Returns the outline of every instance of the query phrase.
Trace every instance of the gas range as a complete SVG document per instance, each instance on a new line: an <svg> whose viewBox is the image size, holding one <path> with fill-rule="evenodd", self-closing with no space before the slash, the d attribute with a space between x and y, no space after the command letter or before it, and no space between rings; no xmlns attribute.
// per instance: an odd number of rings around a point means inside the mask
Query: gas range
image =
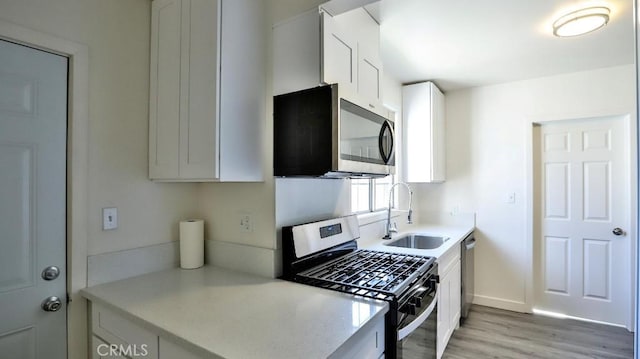
<svg viewBox="0 0 640 359"><path fill-rule="evenodd" d="M361 296L384 300L392 300L401 296L417 278L428 271L433 265L435 258L414 255L390 253L361 249L328 262L297 274L297 281L325 288Z"/></svg>
<svg viewBox="0 0 640 359"><path fill-rule="evenodd" d="M283 267L283 279L376 300L383 300L389 303L390 309L385 319L385 332L386 358L402 357L403 342L420 326L428 327L428 339L420 339L423 346L432 347L435 359L437 289L438 285L437 264L434 257L406 254L391 253L357 248L357 240L360 236L357 217L354 215L282 228Z"/></svg>

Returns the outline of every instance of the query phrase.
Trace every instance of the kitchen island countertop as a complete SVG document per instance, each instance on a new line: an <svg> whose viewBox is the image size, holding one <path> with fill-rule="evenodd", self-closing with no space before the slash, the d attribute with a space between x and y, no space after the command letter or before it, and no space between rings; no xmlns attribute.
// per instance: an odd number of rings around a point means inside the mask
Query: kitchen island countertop
<svg viewBox="0 0 640 359"><path fill-rule="evenodd" d="M99 285L82 290L82 295L93 302L103 305L118 312L126 318L162 337L170 338L198 352L226 358L327 358L353 335L368 323L388 312L388 303L362 299L346 294L281 280L264 278L215 267L207 266L195 270L172 269Z"/></svg>

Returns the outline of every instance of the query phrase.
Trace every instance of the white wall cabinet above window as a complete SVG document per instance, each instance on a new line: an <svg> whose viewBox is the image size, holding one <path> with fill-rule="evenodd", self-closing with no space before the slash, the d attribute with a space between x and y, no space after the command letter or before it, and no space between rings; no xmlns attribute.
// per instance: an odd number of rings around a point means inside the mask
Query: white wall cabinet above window
<svg viewBox="0 0 640 359"><path fill-rule="evenodd" d="M338 83L343 94L347 92L352 95L357 91L358 67L358 44L357 39L331 17L328 13L321 12L320 17L322 32L320 40L322 57L320 64L321 76L321 83L331 84Z"/></svg>
<svg viewBox="0 0 640 359"><path fill-rule="evenodd" d="M369 101L368 107L375 107L382 105L382 64L379 58L379 54L365 46L359 45L358 49L358 94L364 99Z"/></svg>
<svg viewBox="0 0 640 359"><path fill-rule="evenodd" d="M406 181L416 183L445 182L445 102L443 93L431 82L425 82L404 86L402 91L403 101L403 155Z"/></svg>
<svg viewBox="0 0 640 359"><path fill-rule="evenodd" d="M277 95L314 87L324 84L339 83L342 97L357 99L357 102L376 110L382 110L382 67L379 55L379 25L362 7L334 16L320 10L312 10L280 23L274 26L274 94Z"/></svg>
<svg viewBox="0 0 640 359"><path fill-rule="evenodd" d="M149 177L154 180L173 181L263 181L262 151L266 114L265 110L266 84L265 11L264 2L251 0L153 0L152 5L149 148Z"/></svg>

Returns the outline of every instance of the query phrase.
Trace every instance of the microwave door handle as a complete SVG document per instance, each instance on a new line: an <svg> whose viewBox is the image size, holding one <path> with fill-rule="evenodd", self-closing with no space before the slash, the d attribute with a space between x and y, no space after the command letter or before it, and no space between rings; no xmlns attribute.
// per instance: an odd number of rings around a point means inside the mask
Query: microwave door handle
<svg viewBox="0 0 640 359"><path fill-rule="evenodd" d="M419 316L410 323L403 327L398 330L398 341L401 341L410 334L424 322L425 322L428 317L432 314L437 304L438 298L439 285L437 285L435 294L433 300L426 310L422 312Z"/></svg>
<svg viewBox="0 0 640 359"><path fill-rule="evenodd" d="M393 128L390 124L388 120L383 123L383 124L381 129L379 133L378 143L379 147L379 151L381 155L383 161L386 165L392 157L394 150L394 133ZM390 136L389 135L390 144L388 154L385 150L384 141L385 133L388 128Z"/></svg>
<svg viewBox="0 0 640 359"><path fill-rule="evenodd" d="M388 164L394 152L394 132L391 123L387 120L384 124L380 134L379 140L379 144L380 150L384 163ZM385 148L383 145L384 138L385 128L389 130L389 138L390 144L388 153L384 152Z"/></svg>
<svg viewBox="0 0 640 359"><path fill-rule="evenodd" d="M391 160L394 155L395 147L395 134L393 126L392 126L390 121L386 121L388 124L388 126L390 134L389 138L390 138L391 143L389 151L388 160L384 162L387 163Z"/></svg>

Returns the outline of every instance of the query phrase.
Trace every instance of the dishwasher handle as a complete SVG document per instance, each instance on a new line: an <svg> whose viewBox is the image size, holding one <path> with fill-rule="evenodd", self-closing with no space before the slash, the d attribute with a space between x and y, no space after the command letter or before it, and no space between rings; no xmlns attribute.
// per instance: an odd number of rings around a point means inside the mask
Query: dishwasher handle
<svg viewBox="0 0 640 359"><path fill-rule="evenodd" d="M471 240L465 240L465 244L466 250L470 250L474 248L476 244L476 240L473 237L469 239Z"/></svg>

